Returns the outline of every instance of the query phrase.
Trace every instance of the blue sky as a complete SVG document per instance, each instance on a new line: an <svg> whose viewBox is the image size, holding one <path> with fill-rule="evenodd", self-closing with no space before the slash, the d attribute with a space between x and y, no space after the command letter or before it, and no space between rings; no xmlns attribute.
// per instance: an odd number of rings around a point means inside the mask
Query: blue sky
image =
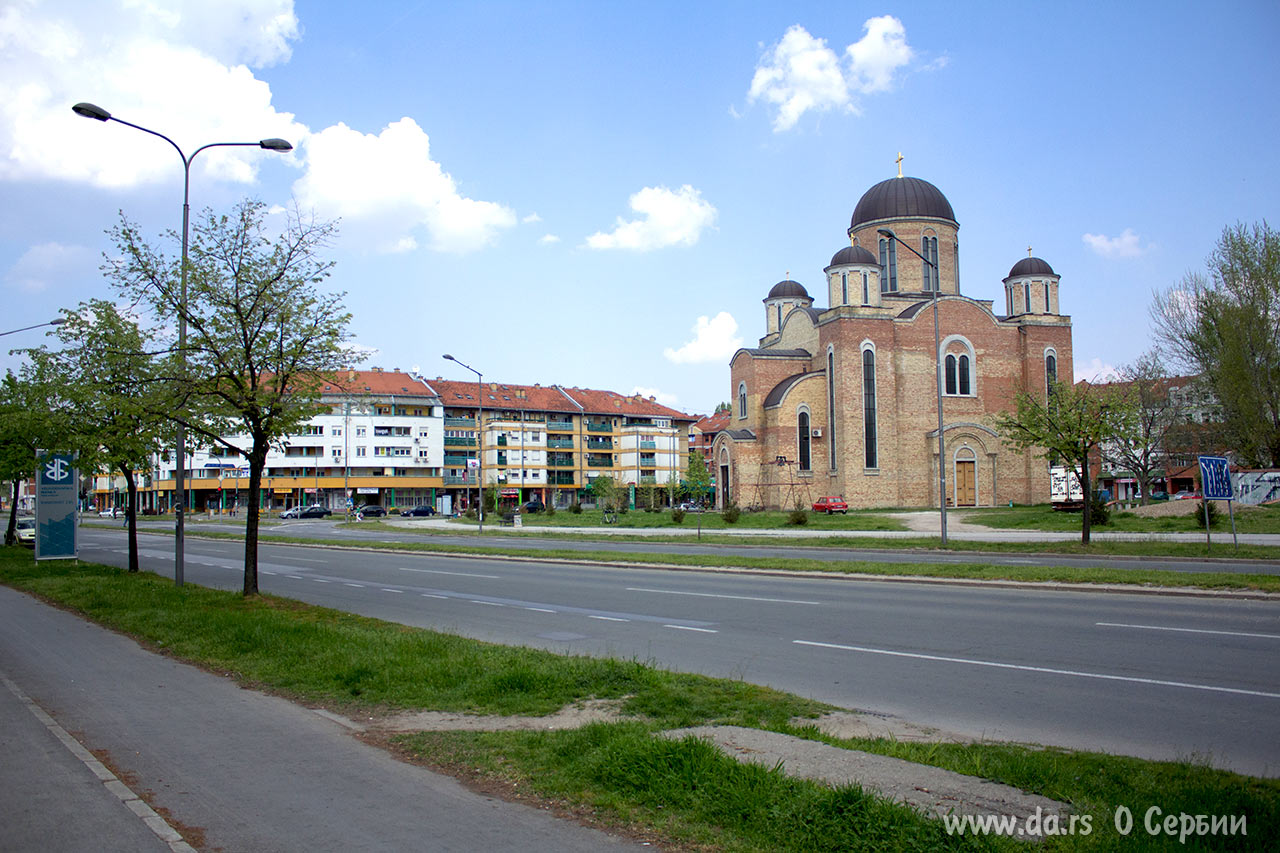
<svg viewBox="0 0 1280 853"><path fill-rule="evenodd" d="M181 163L166 143L122 125L79 119L69 107L84 100L172 137L187 153L208 142L284 137L296 146L289 156L245 148L206 151L192 167L192 208L226 209L245 196L342 220L332 286L347 293L354 343L369 353L362 366L418 368L428 377L469 378L440 355L448 351L496 380L638 391L689 412L704 413L728 396L728 357L763 334L763 296L789 272L825 307L821 270L843 245L853 208L866 188L895 174L899 150L906 174L931 181L947 195L960 222L962 293L1003 303L1002 279L1030 246L1061 275L1061 309L1073 317L1077 378L1132 362L1155 343L1147 311L1152 295L1202 267L1224 225L1276 219L1280 5L1160 3L346 3L3 0L0 17L0 276L5 330L43 321L84 299L111 296L98 268L120 209L152 235L181 224ZM33 331L5 338L6 347L39 343Z"/></svg>

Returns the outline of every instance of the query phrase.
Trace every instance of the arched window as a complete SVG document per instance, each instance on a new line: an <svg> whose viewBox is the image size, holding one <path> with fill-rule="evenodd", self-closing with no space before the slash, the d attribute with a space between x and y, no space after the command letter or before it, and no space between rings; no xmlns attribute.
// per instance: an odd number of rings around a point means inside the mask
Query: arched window
<svg viewBox="0 0 1280 853"><path fill-rule="evenodd" d="M957 392L957 378L956 373L957 369L956 356L948 354L945 359L945 394L954 396Z"/></svg>
<svg viewBox="0 0 1280 853"><path fill-rule="evenodd" d="M837 469L836 441L835 432L835 410L834 355L834 348L829 346L827 352L827 409L828 413L827 440L829 467L833 471Z"/></svg>
<svg viewBox="0 0 1280 853"><path fill-rule="evenodd" d="M922 236L921 243L923 290L927 292L939 289L937 237Z"/></svg>
<svg viewBox="0 0 1280 853"><path fill-rule="evenodd" d="M1044 292L1045 312L1046 314L1051 313L1050 300L1050 291L1048 282L1046 281L1044 285Z"/></svg>
<svg viewBox="0 0 1280 853"><path fill-rule="evenodd" d="M941 352L946 353L943 358L944 392L946 396L976 396L976 367L975 352L971 343L963 335L951 335L941 342Z"/></svg>
<svg viewBox="0 0 1280 853"><path fill-rule="evenodd" d="M879 243L880 255L880 264L882 273L881 292L897 292L897 279L896 240L881 239Z"/></svg>
<svg viewBox="0 0 1280 853"><path fill-rule="evenodd" d="M1045 357L1046 389L1048 394L1052 394L1054 385L1057 380L1057 367L1056 356L1051 350Z"/></svg>
<svg viewBox="0 0 1280 853"><path fill-rule="evenodd" d="M862 305L870 305L869 282L869 276L866 272L862 272Z"/></svg>
<svg viewBox="0 0 1280 853"><path fill-rule="evenodd" d="M1024 284L1024 313L1031 313L1031 296L1030 283L1028 282Z"/></svg>
<svg viewBox="0 0 1280 853"><path fill-rule="evenodd" d="M782 313L783 307L781 303L777 304L777 326L779 330L781 330L782 324Z"/></svg>
<svg viewBox="0 0 1280 853"><path fill-rule="evenodd" d="M847 273L841 273L842 291L842 297L841 304L846 306L849 302L848 295L848 290Z"/></svg>
<svg viewBox="0 0 1280 853"><path fill-rule="evenodd" d="M865 467L871 469L878 468L876 413L875 353L871 348L863 349L863 382Z"/></svg>
<svg viewBox="0 0 1280 853"><path fill-rule="evenodd" d="M959 293L959 255L958 242L953 244L953 265L956 288L956 292Z"/></svg>
<svg viewBox="0 0 1280 853"><path fill-rule="evenodd" d="M811 451L810 418L808 410L802 410L798 413L797 430L798 454L799 468L802 472L811 470Z"/></svg>
<svg viewBox="0 0 1280 853"><path fill-rule="evenodd" d="M739 419L745 419L747 416L747 394L745 382L740 382L738 389L738 415Z"/></svg>
<svg viewBox="0 0 1280 853"><path fill-rule="evenodd" d="M958 394L967 396L971 394L970 371L970 360L968 355L960 355L958 363L959 385Z"/></svg>

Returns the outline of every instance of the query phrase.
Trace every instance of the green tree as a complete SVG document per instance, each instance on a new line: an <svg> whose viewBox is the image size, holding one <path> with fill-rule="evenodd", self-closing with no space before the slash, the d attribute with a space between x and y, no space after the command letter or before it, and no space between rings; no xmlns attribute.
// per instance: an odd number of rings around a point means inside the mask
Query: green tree
<svg viewBox="0 0 1280 853"><path fill-rule="evenodd" d="M17 508L21 482L36 473L38 451L74 451L78 449L71 439L66 417L68 411L52 399L58 384L36 364L25 364L18 375L7 371L0 388L0 478L11 483L11 505L4 538L5 545L16 544Z"/></svg>
<svg viewBox="0 0 1280 853"><path fill-rule="evenodd" d="M114 304L103 300L92 300L64 313L66 322L55 331L63 347L53 352L45 348L26 352L46 375L59 377L57 389L70 433L80 447L80 467L83 472L101 471L120 474L126 482L129 572L139 571L137 536L138 473L147 469L164 431L169 389L154 379L155 363L148 349L149 337L133 320L121 315Z"/></svg>
<svg viewBox="0 0 1280 853"><path fill-rule="evenodd" d="M1113 412L1114 433L1103 445L1103 458L1116 468L1131 472L1139 486L1142 506L1149 504L1153 481L1163 471L1169 448L1170 432L1181 420L1181 407L1169 392L1169 377L1158 352L1152 349L1133 363L1117 370L1118 392L1124 403Z"/></svg>
<svg viewBox="0 0 1280 853"><path fill-rule="evenodd" d="M693 499L701 505L711 485L711 476L704 456L700 450L694 449L689 451L688 462L685 473L685 483Z"/></svg>
<svg viewBox="0 0 1280 853"><path fill-rule="evenodd" d="M616 509L615 503L617 499L618 487L615 481L611 476L602 474L590 480L589 489L594 501L599 509Z"/></svg>
<svg viewBox="0 0 1280 853"><path fill-rule="evenodd" d="M245 539L243 592L246 596L258 593L257 561L260 488L267 451L320 411L319 394L326 382L341 386L336 375L351 360L344 346L350 319L339 294L323 293L318 287L329 275L333 264L318 257L335 233L336 225L289 215L280 234L268 230L266 207L260 202L244 201L229 215L218 216L208 211L194 224L190 250L189 293L183 301L178 288L180 264L149 246L136 226L124 219L112 232L120 257L103 267L120 292L138 303L150 305L157 319L168 327L184 318L188 329L185 351L179 353L175 341L172 354L185 357L185 368L173 357L163 377L174 391L172 416L194 433L245 457L249 469L250 493Z"/></svg>
<svg viewBox="0 0 1280 853"><path fill-rule="evenodd" d="M1006 441L1021 450L1029 450L1073 472L1081 484L1087 503L1092 495L1088 457L1098 451L1102 442L1115 432L1115 423L1125 417L1125 403L1114 391L1055 382L1046 396L1024 390L1016 395L1014 412L995 416L996 427ZM1082 515L1082 543L1089 544L1092 512L1084 511Z"/></svg>
<svg viewBox="0 0 1280 853"><path fill-rule="evenodd" d="M1207 383L1222 406L1221 432L1246 466L1280 467L1280 235L1265 222L1249 226L1242 224L1225 228L1207 264L1207 273L1189 273L1176 287L1156 295L1151 311L1156 326L1173 358Z"/></svg>

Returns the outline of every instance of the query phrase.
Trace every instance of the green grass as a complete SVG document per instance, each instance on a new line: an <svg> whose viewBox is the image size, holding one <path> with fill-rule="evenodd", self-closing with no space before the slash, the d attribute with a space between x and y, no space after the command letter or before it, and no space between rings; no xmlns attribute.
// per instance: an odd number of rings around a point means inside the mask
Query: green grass
<svg viewBox="0 0 1280 853"><path fill-rule="evenodd" d="M964 510L965 521L992 528L1052 531L1079 531L1082 517L1077 513L1055 511L1048 505L1035 505ZM1185 533L1202 533L1204 529L1198 526L1194 514L1170 516L1145 517L1129 511L1113 510L1108 524L1093 527L1100 532ZM1244 507L1235 507L1236 533L1280 534L1280 506ZM1230 542L1231 524L1227 513L1224 509L1220 522L1212 530L1214 536L1225 542ZM1199 501L1186 501L1188 511L1192 506L1199 507Z"/></svg>
<svg viewBox="0 0 1280 853"><path fill-rule="evenodd" d="M39 595L176 656L235 677L242 684L348 713L373 715L396 708L539 715L590 698L617 698L635 719L572 731L416 734L396 738L397 749L429 765L550 802L603 824L687 849L742 851L789 850L1026 850L1007 839L947 836L938 822L866 794L856 787L831 788L787 777L775 769L741 765L697 740L655 740L651 732L672 727L724 723L765 728L926 763L1002 782L1067 802L1080 812L1094 815L1095 833L1085 838L1053 839L1044 846L1054 850L1274 849L1280 818L1280 783L1214 770L1194 762L1154 762L1099 754L999 744L925 744L878 740L838 740L789 723L824 709L810 700L737 681L671 673L639 662L590 658L493 645L267 596L245 599L235 594L102 566L58 561L36 565L28 548L0 548L0 582ZM1115 835L1111 820L1118 805L1130 807L1139 825L1150 804L1172 813L1247 815L1249 835L1198 846L1136 832L1126 839Z"/></svg>
<svg viewBox="0 0 1280 853"><path fill-rule="evenodd" d="M585 510L579 514L560 509L550 516L544 513L525 514L523 523L540 527L595 527L613 529L646 529L665 528L698 529L700 516L702 530L717 531L740 529L780 529L793 526L788 523L789 512L777 511L742 512L737 524L728 524L719 512L686 513L682 524L675 523L670 510L653 513L640 509L618 515L616 523L605 524L601 510ZM846 515L809 512L806 529L865 531L899 531L908 529L900 521L884 514L881 510L852 511ZM486 517L486 521L497 521L502 513L496 513ZM475 523L468 520L459 520L457 526L466 526Z"/></svg>

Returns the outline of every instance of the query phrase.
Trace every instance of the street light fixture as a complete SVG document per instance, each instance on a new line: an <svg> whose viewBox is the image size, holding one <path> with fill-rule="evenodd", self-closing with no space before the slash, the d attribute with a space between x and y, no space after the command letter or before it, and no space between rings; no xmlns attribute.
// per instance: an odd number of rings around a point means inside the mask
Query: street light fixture
<svg viewBox="0 0 1280 853"><path fill-rule="evenodd" d="M946 545L948 540L947 525L947 509L946 468L943 411L943 359L940 345L938 303L941 281L938 265L924 256L887 229L878 229L877 233L882 237L893 240L921 259L926 264L933 269L937 286L933 291L933 313L935 344L937 395L939 475L940 530L942 544Z"/></svg>
<svg viewBox="0 0 1280 853"><path fill-rule="evenodd" d="M263 139L257 142L221 142L207 144L198 148L188 157L174 141L161 133L115 117L106 110L93 104L81 102L71 108L77 115L103 122L114 121L163 139L175 148L182 160L184 169L184 193L182 227L181 281L179 319L179 354L180 376L185 379L186 365L186 334L190 166L196 155L211 147L257 147L268 150L289 151L293 146L285 140L277 138ZM186 431L183 422L178 419L177 434L177 466L175 474L175 585L182 586L184 581L184 514L186 499L185 483Z"/></svg>
<svg viewBox="0 0 1280 853"><path fill-rule="evenodd" d="M66 318L57 318L50 321L4 332L0 332L0 336L4 336L16 333L46 326L58 326L66 323Z"/></svg>
<svg viewBox="0 0 1280 853"><path fill-rule="evenodd" d="M479 524L478 529L479 533L483 533L483 472L484 468L483 459L483 395L482 374L477 370L462 362L449 354L444 354L443 358L454 362L477 375L477 397L478 403L477 426L477 452L478 462L477 485L477 494L479 499L477 505L478 520Z"/></svg>

